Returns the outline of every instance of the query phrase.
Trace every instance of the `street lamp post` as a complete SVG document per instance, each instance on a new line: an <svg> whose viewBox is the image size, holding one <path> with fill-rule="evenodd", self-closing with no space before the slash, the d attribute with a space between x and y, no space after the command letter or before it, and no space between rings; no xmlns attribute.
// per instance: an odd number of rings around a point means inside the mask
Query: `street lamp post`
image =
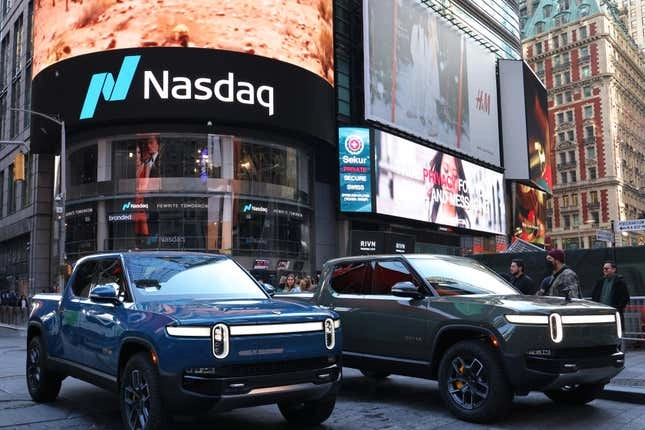
<svg viewBox="0 0 645 430"><path fill-rule="evenodd" d="M59 222L60 222L59 253L59 270L66 263L64 258L65 252L66 229L65 216L66 182L66 139L65 124L64 120L60 120L50 115L28 109L20 108L10 108L10 110L29 113L36 116L44 118L53 122L60 126L61 139L60 160L60 192L56 199L61 210Z"/></svg>

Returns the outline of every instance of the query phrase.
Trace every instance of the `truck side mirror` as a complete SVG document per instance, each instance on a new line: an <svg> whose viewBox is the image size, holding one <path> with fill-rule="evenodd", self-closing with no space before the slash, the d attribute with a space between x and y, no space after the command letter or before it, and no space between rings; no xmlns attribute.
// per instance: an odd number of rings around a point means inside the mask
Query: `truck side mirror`
<svg viewBox="0 0 645 430"><path fill-rule="evenodd" d="M419 299L423 297L423 294L419 291L418 287L409 281L405 281L401 282L398 282L391 287L391 292L394 296L403 297L408 297L414 299Z"/></svg>
<svg viewBox="0 0 645 430"><path fill-rule="evenodd" d="M119 304L120 302L118 295L119 289L119 285L115 283L109 283L105 284L99 284L94 287L91 291L89 297L91 301L99 303L108 303Z"/></svg>

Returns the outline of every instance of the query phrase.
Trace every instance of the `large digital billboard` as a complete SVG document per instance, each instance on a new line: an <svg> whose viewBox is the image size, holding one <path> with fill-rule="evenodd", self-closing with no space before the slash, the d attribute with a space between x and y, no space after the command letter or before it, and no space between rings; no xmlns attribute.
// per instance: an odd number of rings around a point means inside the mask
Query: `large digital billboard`
<svg viewBox="0 0 645 430"><path fill-rule="evenodd" d="M504 145L504 156L505 178L524 181L538 187L543 191L551 193L553 189L552 168L550 161L550 156L553 146L548 118L547 93L546 89L539 79L525 62L521 60L499 60L499 78L502 133Z"/></svg>
<svg viewBox="0 0 645 430"><path fill-rule="evenodd" d="M377 131L374 136L376 195L376 213L430 222L442 225L469 229L499 234L506 234L506 214L502 174L462 160L449 154L426 147L388 133Z"/></svg>
<svg viewBox="0 0 645 430"><path fill-rule="evenodd" d="M339 130L339 176L340 198L340 210L344 212L372 212L371 183L370 129L365 128L342 127Z"/></svg>
<svg viewBox="0 0 645 430"><path fill-rule="evenodd" d="M447 22L433 14L430 8L414 0L363 0L364 26L364 50L365 118L387 125L499 167L500 159L495 55L466 38Z"/></svg>
<svg viewBox="0 0 645 430"><path fill-rule="evenodd" d="M247 53L281 60L314 72L333 84L334 74L333 59L332 0L288 0L284 1L232 0L163 0L112 0L54 1L44 0L34 2L33 32L34 36L33 70L34 76L44 68L59 61L79 55L114 49L176 46L183 47L209 48Z"/></svg>
<svg viewBox="0 0 645 430"><path fill-rule="evenodd" d="M522 184L516 183L513 191L514 197L514 229L513 233L514 237L541 246L545 246L546 228L546 206L547 194L533 187Z"/></svg>

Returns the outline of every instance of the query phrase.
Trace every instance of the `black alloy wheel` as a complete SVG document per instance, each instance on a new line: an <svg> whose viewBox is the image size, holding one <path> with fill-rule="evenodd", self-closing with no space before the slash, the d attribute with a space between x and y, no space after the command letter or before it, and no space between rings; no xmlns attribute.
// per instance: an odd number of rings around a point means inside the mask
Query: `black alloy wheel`
<svg viewBox="0 0 645 430"><path fill-rule="evenodd" d="M44 346L40 337L36 336L29 341L27 350L26 363L26 375L28 391L33 400L37 402L51 402L55 400L59 394L63 378L62 376L47 369L46 362L46 352Z"/></svg>
<svg viewBox="0 0 645 430"><path fill-rule="evenodd" d="M129 360L123 372L120 390L121 413L124 426L130 430L147 430L164 428L167 418L163 408L160 392L160 384L157 370L150 360L147 353L139 353Z"/></svg>
<svg viewBox="0 0 645 430"><path fill-rule="evenodd" d="M441 396L453 414L463 420L475 422L487 422L505 415L508 411L512 402L513 392L505 376L498 354L485 341L475 340L468 340L459 342L448 349L440 363L439 374L439 388Z"/></svg>

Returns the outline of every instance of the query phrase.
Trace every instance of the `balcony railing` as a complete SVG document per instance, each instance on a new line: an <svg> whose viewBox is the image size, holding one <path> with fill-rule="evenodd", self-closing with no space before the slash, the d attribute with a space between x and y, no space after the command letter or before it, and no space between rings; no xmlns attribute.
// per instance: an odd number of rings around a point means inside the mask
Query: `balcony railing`
<svg viewBox="0 0 645 430"><path fill-rule="evenodd" d="M570 147L575 146L575 141L568 140L564 140L564 141L559 142L557 146L558 149L562 148L566 148Z"/></svg>
<svg viewBox="0 0 645 430"><path fill-rule="evenodd" d="M570 161L562 163L557 164L557 169L560 170L564 170L574 168L576 167L577 163L574 159L573 161Z"/></svg>
<svg viewBox="0 0 645 430"><path fill-rule="evenodd" d="M600 202L590 202L587 204L587 208L591 210L595 209L599 209L600 207Z"/></svg>
<svg viewBox="0 0 645 430"><path fill-rule="evenodd" d="M584 145L595 145L596 141L596 140L595 136L587 136L589 137L585 137L583 141L584 143Z"/></svg>
<svg viewBox="0 0 645 430"><path fill-rule="evenodd" d="M570 67L570 62L566 61L568 62L566 62L556 65L553 66L553 72L557 72L563 70L568 70Z"/></svg>
<svg viewBox="0 0 645 430"><path fill-rule="evenodd" d="M580 63L590 61L591 56L589 55L584 55L579 57L579 61Z"/></svg>

